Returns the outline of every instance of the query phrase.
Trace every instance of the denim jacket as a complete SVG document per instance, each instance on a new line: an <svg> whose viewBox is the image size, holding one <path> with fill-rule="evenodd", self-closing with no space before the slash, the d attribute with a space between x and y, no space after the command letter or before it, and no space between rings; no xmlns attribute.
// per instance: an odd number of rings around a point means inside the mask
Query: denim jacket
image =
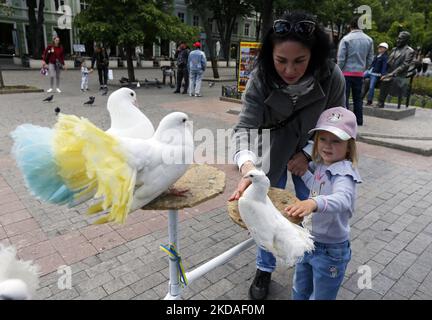
<svg viewBox="0 0 432 320"><path fill-rule="evenodd" d="M362 77L365 70L371 65L374 56L373 47L373 40L361 30L353 30L341 39L338 50L337 59L337 63L345 76L355 76Z"/></svg>
<svg viewBox="0 0 432 320"><path fill-rule="evenodd" d="M200 71L204 72L206 68L206 57L203 51L197 49L190 52L188 60L188 70L193 72Z"/></svg>
<svg viewBox="0 0 432 320"><path fill-rule="evenodd" d="M305 184L310 191L310 197L316 201L317 205L317 210L303 220L303 225L311 231L315 241L326 243L340 243L349 240L349 230L350 232L349 220L352 216L354 211L357 188L357 184L362 182L357 169L353 168L351 161L347 160L343 160L327 166L323 164L318 164L314 162L309 162L309 170L302 177Z"/></svg>

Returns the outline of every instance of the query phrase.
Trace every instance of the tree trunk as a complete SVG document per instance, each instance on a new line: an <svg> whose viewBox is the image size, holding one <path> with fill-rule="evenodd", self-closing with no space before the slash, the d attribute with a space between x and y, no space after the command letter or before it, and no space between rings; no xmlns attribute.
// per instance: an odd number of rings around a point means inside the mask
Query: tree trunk
<svg viewBox="0 0 432 320"><path fill-rule="evenodd" d="M230 55L230 39L226 39L226 37L222 42L222 46L225 58L226 58L226 66L229 67Z"/></svg>
<svg viewBox="0 0 432 320"><path fill-rule="evenodd" d="M3 78L1 66L0 67L0 88L4 88L5 87Z"/></svg>
<svg viewBox="0 0 432 320"><path fill-rule="evenodd" d="M262 30L261 37L261 42L268 30L272 27L273 15L273 0L267 0L265 1L264 2L262 16L262 21L261 32Z"/></svg>
<svg viewBox="0 0 432 320"><path fill-rule="evenodd" d="M42 57L41 46L41 38L43 34L44 14L44 7L45 5L44 0L39 0L38 18L36 27L35 42L34 56L38 58Z"/></svg>
<svg viewBox="0 0 432 320"><path fill-rule="evenodd" d="M133 63L132 55L134 50L133 50L132 46L128 45L126 47L126 58L127 62L128 76L129 82L135 82L134 68Z"/></svg>
<svg viewBox="0 0 432 320"><path fill-rule="evenodd" d="M256 32L255 41L258 42L259 42L261 37L261 32L263 19L262 12L259 16L259 19L258 17L258 13L256 13Z"/></svg>
<svg viewBox="0 0 432 320"><path fill-rule="evenodd" d="M218 71L217 56L216 58L214 50L215 44L214 40L212 37L212 31L208 22L208 19L207 15L203 13L201 16L203 23L205 32L207 37L206 40L207 45L209 49L209 53L212 66L213 73L213 77L216 79L220 78Z"/></svg>
<svg viewBox="0 0 432 320"><path fill-rule="evenodd" d="M34 55L34 51L36 34L37 23L35 15L36 0L27 0L26 2L28 9L29 27L28 31L29 29L28 39L30 39L32 46L32 52L28 52L32 55Z"/></svg>
<svg viewBox="0 0 432 320"><path fill-rule="evenodd" d="M229 67L230 56L231 38L233 28L236 20L236 16L231 16L224 21L226 22L224 25L222 20L219 20L218 23L219 34L221 39L223 52L226 59L226 66Z"/></svg>
<svg viewBox="0 0 432 320"><path fill-rule="evenodd" d="M36 59L40 58L42 53L40 49L41 44L40 40L43 30L44 17L43 14L45 4L45 0L39 0L38 17L36 20L35 8L36 10L36 0L25 0L28 7L29 29L29 38L32 44L32 50L31 55Z"/></svg>

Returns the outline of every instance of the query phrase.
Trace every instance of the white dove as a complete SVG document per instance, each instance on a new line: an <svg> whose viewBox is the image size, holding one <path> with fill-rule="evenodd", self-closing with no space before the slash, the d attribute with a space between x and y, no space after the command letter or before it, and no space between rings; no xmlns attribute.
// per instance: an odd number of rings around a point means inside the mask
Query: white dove
<svg viewBox="0 0 432 320"><path fill-rule="evenodd" d="M116 137L125 137L141 139L148 139L152 137L154 133L154 127L152 123L143 112L141 112L137 106L137 96L134 91L128 88L121 88L110 94L107 103L107 109L110 115L111 126L108 130L104 131ZM94 192L75 199L68 204L69 207L74 207L87 201L95 196L95 192Z"/></svg>
<svg viewBox="0 0 432 320"><path fill-rule="evenodd" d="M252 184L247 188L238 202L239 212L251 235L258 245L266 250L271 252L287 264L292 265L307 252L311 252L314 248L314 244L312 237L306 229L292 223L284 217L274 205L267 195L270 185L269 180L263 172L259 170L251 170L243 177L251 180Z"/></svg>
<svg viewBox="0 0 432 320"><path fill-rule="evenodd" d="M100 129L86 119L70 115L59 114L57 123L53 129L26 124L19 126L11 135L14 140L13 154L29 188L34 196L44 201L57 204L75 204L89 199L103 197L102 201L89 208L89 213L96 213L108 210L109 214L100 219L95 223L102 223L111 221L124 222L129 211L137 209L145 205L165 191L184 174L193 159L193 138L187 115L180 112L173 112L162 119L152 138L148 139L121 137L109 134Z"/></svg>
<svg viewBox="0 0 432 320"><path fill-rule="evenodd" d="M137 97L135 92L128 88L120 88L112 93L109 97L107 103L107 108L110 115L111 123L111 127L106 132L118 137L127 137L132 138L147 139L152 137L154 133L154 129L153 125L146 115L139 110L137 106Z"/></svg>
<svg viewBox="0 0 432 320"><path fill-rule="evenodd" d="M174 112L162 119L153 137L145 141L134 139L123 138L121 141L133 159L139 159L136 165L138 171L136 181L137 188L135 191L131 211L141 208L150 202L164 192L169 189L174 193L181 193L188 190L181 191L170 188L186 171L192 162L194 150L193 138L187 115L180 112Z"/></svg>
<svg viewBox="0 0 432 320"><path fill-rule="evenodd" d="M5 247L0 244L0 300L28 300L32 298L39 284L38 275L38 267L34 265L29 261L24 261L16 259L16 250L12 247Z"/></svg>

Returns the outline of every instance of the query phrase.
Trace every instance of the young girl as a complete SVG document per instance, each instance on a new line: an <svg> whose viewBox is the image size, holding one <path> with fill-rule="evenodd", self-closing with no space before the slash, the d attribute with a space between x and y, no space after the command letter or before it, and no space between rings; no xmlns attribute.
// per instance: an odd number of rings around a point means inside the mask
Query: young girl
<svg viewBox="0 0 432 320"><path fill-rule="evenodd" d="M88 68L84 59L82 59L81 62L81 91L83 92L88 90L88 82L90 70Z"/></svg>
<svg viewBox="0 0 432 320"><path fill-rule="evenodd" d="M296 264L293 285L292 296L294 300L320 299L331 300L336 298L340 286L343 280L345 271L351 256L349 237L349 220L353 214L356 195L356 185L362 181L356 168L357 162L356 142L357 124L355 115L350 111L342 107L329 108L321 114L316 127L309 132L316 132L312 156L313 161L309 165L311 171L308 171L301 177L310 191L309 199L288 206L285 210L288 215L294 217L304 217L303 226L309 229L314 238L315 249L311 254L306 254L300 262Z"/></svg>

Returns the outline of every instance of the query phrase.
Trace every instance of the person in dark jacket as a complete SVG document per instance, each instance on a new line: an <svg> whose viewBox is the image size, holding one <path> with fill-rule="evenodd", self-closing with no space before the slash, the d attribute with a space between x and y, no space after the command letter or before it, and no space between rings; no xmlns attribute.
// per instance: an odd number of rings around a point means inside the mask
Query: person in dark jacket
<svg viewBox="0 0 432 320"><path fill-rule="evenodd" d="M187 93L189 86L189 77L187 64L190 51L187 46L185 42L181 42L176 52L174 57L177 59L177 85L176 89L173 93L180 93L183 79L184 79L184 87L182 93L185 94Z"/></svg>
<svg viewBox="0 0 432 320"><path fill-rule="evenodd" d="M101 45L97 45L94 53L92 59L91 66L91 70L89 71L93 71L95 63L98 71L100 90L107 89L108 72L109 62L109 58L108 53L107 53L105 48Z"/></svg>
<svg viewBox="0 0 432 320"><path fill-rule="evenodd" d="M369 90L367 100L367 106L371 106L373 101L374 94L374 90L379 79L387 73L387 64L388 56L387 52L389 45L384 42L379 44L378 49L378 54L374 58L372 63L370 67L364 74L365 79L370 78L368 89ZM366 86L364 92L363 97L366 95L367 91Z"/></svg>
<svg viewBox="0 0 432 320"><path fill-rule="evenodd" d="M308 198L310 192L306 187L300 177L307 171L312 148L309 131L314 128L321 113L328 108L345 105L345 81L341 70L336 63L330 61L330 40L324 29L312 15L298 12L285 13L282 18L273 22L273 26L264 37L255 68L252 72L242 97L243 107L231 138L234 159L243 177L251 170L260 167L267 175L273 187L285 189L287 181L287 169L291 174L297 198L304 200ZM276 269L276 259L270 252L258 246L256 263L257 271L249 290L250 297L255 300L264 300L268 294L271 274ZM240 178L237 188L230 197L229 201L238 200L251 183L247 178ZM303 281L304 275L299 275L295 277L293 291L297 292L293 297L306 294L306 288L295 279ZM261 141L257 148L253 143L257 137L253 132L259 132L262 128Z"/></svg>

